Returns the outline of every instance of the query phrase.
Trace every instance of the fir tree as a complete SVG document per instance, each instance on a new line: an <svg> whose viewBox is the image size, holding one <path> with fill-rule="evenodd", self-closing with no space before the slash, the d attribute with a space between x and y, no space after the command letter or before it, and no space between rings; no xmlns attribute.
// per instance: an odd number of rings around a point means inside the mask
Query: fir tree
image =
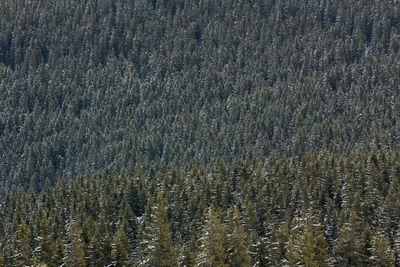
<svg viewBox="0 0 400 267"><path fill-rule="evenodd" d="M65 257L65 252L64 245L61 239L62 238L58 238L56 242L56 246L54 260L55 265L58 266L62 265L64 257Z"/></svg>
<svg viewBox="0 0 400 267"><path fill-rule="evenodd" d="M48 265L49 267L56 266L55 257L55 247L54 242L49 233L48 223L47 222L47 218L44 212L42 211L40 223L39 227L39 231L40 235L37 238L39 247L35 248L34 254L40 263Z"/></svg>
<svg viewBox="0 0 400 267"><path fill-rule="evenodd" d="M312 213L308 213L306 218L295 218L294 226L290 233L290 237L287 248L286 256L290 266L309 266L307 267L316 266L328 266L328 257L326 249L326 242L323 233L321 223L320 225Z"/></svg>
<svg viewBox="0 0 400 267"><path fill-rule="evenodd" d="M273 241L274 239L273 245L269 253L270 253L269 257L271 262L273 262L273 265L282 265L287 263L286 257L289 241L289 231L288 227L286 223L282 223L276 228L272 234L273 236Z"/></svg>
<svg viewBox="0 0 400 267"><path fill-rule="evenodd" d="M22 266L30 265L31 263L30 255L31 253L29 232L27 228L27 225L22 220L22 223L18 225L18 227L14 235L13 245L13 253L12 258L13 266L19 267Z"/></svg>
<svg viewBox="0 0 400 267"><path fill-rule="evenodd" d="M166 208L161 194L157 195L156 203L151 207L150 214L150 220L146 223L145 227L142 231L141 236L142 237L140 245L141 249L141 259L140 266L177 266L177 255L171 238L170 225L167 217Z"/></svg>
<svg viewBox="0 0 400 267"><path fill-rule="evenodd" d="M250 266L251 262L246 244L247 237L243 227L240 220L240 215L239 211L236 207L233 211L232 225L232 229L228 235L228 241L229 247L227 252L228 254L228 262L230 266L236 266L241 267Z"/></svg>
<svg viewBox="0 0 400 267"><path fill-rule="evenodd" d="M80 230L77 223L74 219L71 218L69 223L68 230L68 237L69 243L67 244L66 251L66 255L63 259L63 264L68 267L82 267L86 266L85 258L83 249L83 245L82 243Z"/></svg>
<svg viewBox="0 0 400 267"><path fill-rule="evenodd" d="M341 229L337 240L334 245L334 251L333 251L336 263L339 266L359 266L364 262L364 257L362 249L363 245L362 243L362 239L360 235L360 224L357 220L355 212L351 212L348 222L344 223Z"/></svg>
<svg viewBox="0 0 400 267"><path fill-rule="evenodd" d="M397 267L399 267L400 265L400 228L398 227L395 237L394 242L394 265Z"/></svg>
<svg viewBox="0 0 400 267"><path fill-rule="evenodd" d="M132 264L129 258L130 245L129 240L126 235L123 228L119 228L115 235L113 245L112 255L113 259L113 264L118 267L127 266L132 266Z"/></svg>
<svg viewBox="0 0 400 267"><path fill-rule="evenodd" d="M211 204L208 210L206 215L206 219L203 227L202 234L201 239L200 237L201 244L197 258L196 266L201 266L219 266L217 267L227 266L228 255L226 250L227 242L227 235L225 227L221 222L218 213L215 209L213 204Z"/></svg>
<svg viewBox="0 0 400 267"><path fill-rule="evenodd" d="M394 260L393 253L390 247L390 245L383 232L378 228L373 235L370 260L371 266L376 266L387 267L394 266Z"/></svg>

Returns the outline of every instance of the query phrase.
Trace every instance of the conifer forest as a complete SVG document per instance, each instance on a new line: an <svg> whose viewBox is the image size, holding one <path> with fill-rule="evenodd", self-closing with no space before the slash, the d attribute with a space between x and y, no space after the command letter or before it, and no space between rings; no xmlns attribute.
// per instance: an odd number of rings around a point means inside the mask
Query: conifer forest
<svg viewBox="0 0 400 267"><path fill-rule="evenodd" d="M400 2L396 0L44 0L0 0L0 266L77 267L83 266L218 267L283 266L400 267Z"/></svg>

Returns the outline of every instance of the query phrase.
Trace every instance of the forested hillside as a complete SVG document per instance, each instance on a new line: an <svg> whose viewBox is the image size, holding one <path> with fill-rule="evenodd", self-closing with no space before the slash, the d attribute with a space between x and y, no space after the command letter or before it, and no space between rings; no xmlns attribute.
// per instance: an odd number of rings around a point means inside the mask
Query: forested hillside
<svg viewBox="0 0 400 267"><path fill-rule="evenodd" d="M9 192L0 208L1 219L0 226L2 261L7 266L18 266L22 264L45 263L49 266L58 266L64 263L69 266L173 266L266 266L400 266L400 151L387 151L374 149L368 154L353 150L345 156L331 156L325 153L316 155L307 153L301 159L293 158L272 159L260 164L245 159L228 166L223 160L207 169L192 165L186 173L175 167L168 171L163 171L161 177L145 176L139 167L133 176L127 176L123 171L119 176L106 171L93 181L83 178L72 181L60 180L57 185L38 195L32 191L25 192L19 188Z"/></svg>
<svg viewBox="0 0 400 267"><path fill-rule="evenodd" d="M51 266L261 266L400 266L400 3L396 0L305 0L199 0L0 0L0 260L5 267L44 264Z"/></svg>
<svg viewBox="0 0 400 267"><path fill-rule="evenodd" d="M131 175L138 161L144 169L176 165L186 169L192 161L202 165L214 164L219 157L230 163L239 158L262 159L271 155L300 155L307 151L345 153L349 148L398 147L400 140L400 89L400 4L396 1L324 1L320 0L298 1L263 1L105 0L1 0L0 5L0 150L0 176L6 188L17 184L28 188L31 183L38 190L54 183L58 178L92 174L107 167L119 173L122 167Z"/></svg>

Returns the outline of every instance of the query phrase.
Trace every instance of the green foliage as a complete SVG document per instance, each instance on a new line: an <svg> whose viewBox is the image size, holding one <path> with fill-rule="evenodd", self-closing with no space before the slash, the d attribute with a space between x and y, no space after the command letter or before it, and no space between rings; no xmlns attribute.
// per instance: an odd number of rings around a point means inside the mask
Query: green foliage
<svg viewBox="0 0 400 267"><path fill-rule="evenodd" d="M228 240L227 232L225 226L221 222L219 215L215 208L213 204L211 204L207 212L205 221L202 232L202 235L200 239L201 245L199 249L199 253L197 259L196 266L210 266L217 267L228 266L228 257L227 244ZM238 237L238 239L234 240L240 242L240 238L244 237ZM233 249L241 249L237 247ZM242 244L238 244L239 246ZM235 260L234 258L231 259Z"/></svg>
<svg viewBox="0 0 400 267"><path fill-rule="evenodd" d="M390 245L383 232L378 228L375 232L372 241L371 254L370 263L371 261L371 266L380 266L385 267L394 266L394 260L393 253L391 250Z"/></svg>
<svg viewBox="0 0 400 267"><path fill-rule="evenodd" d="M307 152L347 153L348 149L382 147L395 149L399 147L400 96L398 92L400 48L399 27L400 10L392 0L367 1L245 1L238 3L221 0L209 1L156 0L152 1L98 0L89 1L67 0L31 3L24 0L2 0L0 4L0 144L1 186L9 189L14 185L40 190L54 184L62 177L95 176L105 168L118 172L124 168L127 174L134 174L135 166L140 163L144 172L159 171L165 166L178 166L187 170L193 161L203 166L210 166L220 157L229 165L240 159L261 160L272 155L302 156ZM221 196L221 201L229 201L229 195Z"/></svg>
<svg viewBox="0 0 400 267"><path fill-rule="evenodd" d="M311 267L324 266L328 266L328 256L326 247L326 243L322 229L322 225L318 221L313 213L309 212L302 218L296 217L293 226L290 232L290 237L288 243L286 255L288 266L306 266Z"/></svg>
<svg viewBox="0 0 400 267"><path fill-rule="evenodd" d="M12 265L17 267L29 265L31 264L30 255L31 254L30 241L29 231L25 222L22 222L22 223L18 225L14 235L13 246Z"/></svg>
<svg viewBox="0 0 400 267"><path fill-rule="evenodd" d="M363 241L360 235L360 223L357 219L355 213L352 211L349 218L347 222L344 223L340 231L338 238L335 243L334 250L334 255L336 262L337 266L360 266L364 261L364 254L362 253Z"/></svg>
<svg viewBox="0 0 400 267"><path fill-rule="evenodd" d="M100 179L80 178L68 181L62 179L53 187L38 194L34 191L12 190L7 193L0 208L2 219L0 246L4 266L20 266L24 264L71 265L101 266L108 265L133 265L170 266L203 264L207 266L276 266L290 265L317 266L335 265L348 266L395 265L399 258L399 227L396 219L398 199L393 192L400 175L400 151L385 151L381 149L370 152L351 151L347 156L339 156L322 153L318 155L308 154L301 158L270 158L262 165L244 161L221 167L221 162L210 168L194 166L186 173L176 167L170 170L165 169L162 175L147 176L143 172L133 176L122 173L117 175L105 170ZM230 187L230 202L224 202L217 194ZM384 196L386 191L388 200L382 201L377 209L372 208L377 196ZM147 192L143 192L138 188L153 188ZM371 173L371 161L376 169Z"/></svg>
<svg viewBox="0 0 400 267"><path fill-rule="evenodd" d="M158 194L156 199L156 203L151 207L149 222L145 222L145 226L141 234L141 259L140 266L177 266L177 256L176 251L172 242L170 228L170 223L167 218L166 209L162 195Z"/></svg>
<svg viewBox="0 0 400 267"><path fill-rule="evenodd" d="M228 261L227 261L230 266L235 266L242 267L251 266L251 259L248 253L248 249L246 245L246 241L247 237L243 227L240 220L240 215L239 210L235 208L232 213L233 217L232 218L233 222L229 230L228 234L228 238L227 243L228 241L229 246L227 250L228 256Z"/></svg>
<svg viewBox="0 0 400 267"><path fill-rule="evenodd" d="M0 0L0 258L3 266L47 265L86 266L194 266L296 266L400 266L400 63L400 9L398 3L392 0L338 1L277 1L89 0L28 1L24 0Z"/></svg>
<svg viewBox="0 0 400 267"><path fill-rule="evenodd" d="M46 215L42 213L39 227L40 227L39 231L40 235L37 237L38 241L38 247L34 249L34 254L38 260L39 264L45 264L50 267L58 265L55 261L55 245L50 235Z"/></svg>
<svg viewBox="0 0 400 267"><path fill-rule="evenodd" d="M83 247L81 239L81 233L78 225L76 221L72 218L70 218L70 221L68 227L68 241L66 249L66 255L63 259L63 264L68 267L77 266L82 267L86 266L85 257L84 252L82 247Z"/></svg>
<svg viewBox="0 0 400 267"><path fill-rule="evenodd" d="M130 243L123 228L120 228L116 233L114 239L113 246L113 250L112 252L115 266L119 267L126 266L132 266L132 263L130 259L129 260Z"/></svg>

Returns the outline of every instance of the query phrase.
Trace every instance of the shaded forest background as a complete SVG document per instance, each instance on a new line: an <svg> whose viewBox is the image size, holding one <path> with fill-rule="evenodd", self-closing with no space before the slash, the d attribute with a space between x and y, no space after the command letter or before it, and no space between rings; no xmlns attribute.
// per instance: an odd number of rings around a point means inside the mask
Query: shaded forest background
<svg viewBox="0 0 400 267"><path fill-rule="evenodd" d="M399 265L399 220L400 68L400 3L394 0L371 1L275 0L251 1L210 0L196 1L174 0L1 0L0 5L0 191L2 220L0 224L2 259L6 266L38 263L95 266L140 264L158 266L154 255L165 255L151 249L162 243L170 266L199 264L214 265L206 260L211 251L219 251L220 264L269 266L317 263L340 266ZM163 242L151 243L154 229L163 229ZM217 225L215 240L211 241L205 235L212 225ZM206 248L210 243L221 244L218 248ZM308 251L298 250L309 241ZM358 244L343 244L349 240L356 240Z"/></svg>
<svg viewBox="0 0 400 267"><path fill-rule="evenodd" d="M0 151L0 175L3 186L19 185L27 187L31 184L38 190L52 184L60 177L90 176L94 172L107 168L118 172L123 168L131 175L138 161L145 169L176 165L186 168L193 161L202 165L214 164L219 157L229 162L245 157L262 159L272 155L300 155L307 151L345 153L349 148L398 147L400 140L400 101L399 97L400 71L400 10L397 1L177 1L50 1L17 1L5 0L0 2Z"/></svg>

